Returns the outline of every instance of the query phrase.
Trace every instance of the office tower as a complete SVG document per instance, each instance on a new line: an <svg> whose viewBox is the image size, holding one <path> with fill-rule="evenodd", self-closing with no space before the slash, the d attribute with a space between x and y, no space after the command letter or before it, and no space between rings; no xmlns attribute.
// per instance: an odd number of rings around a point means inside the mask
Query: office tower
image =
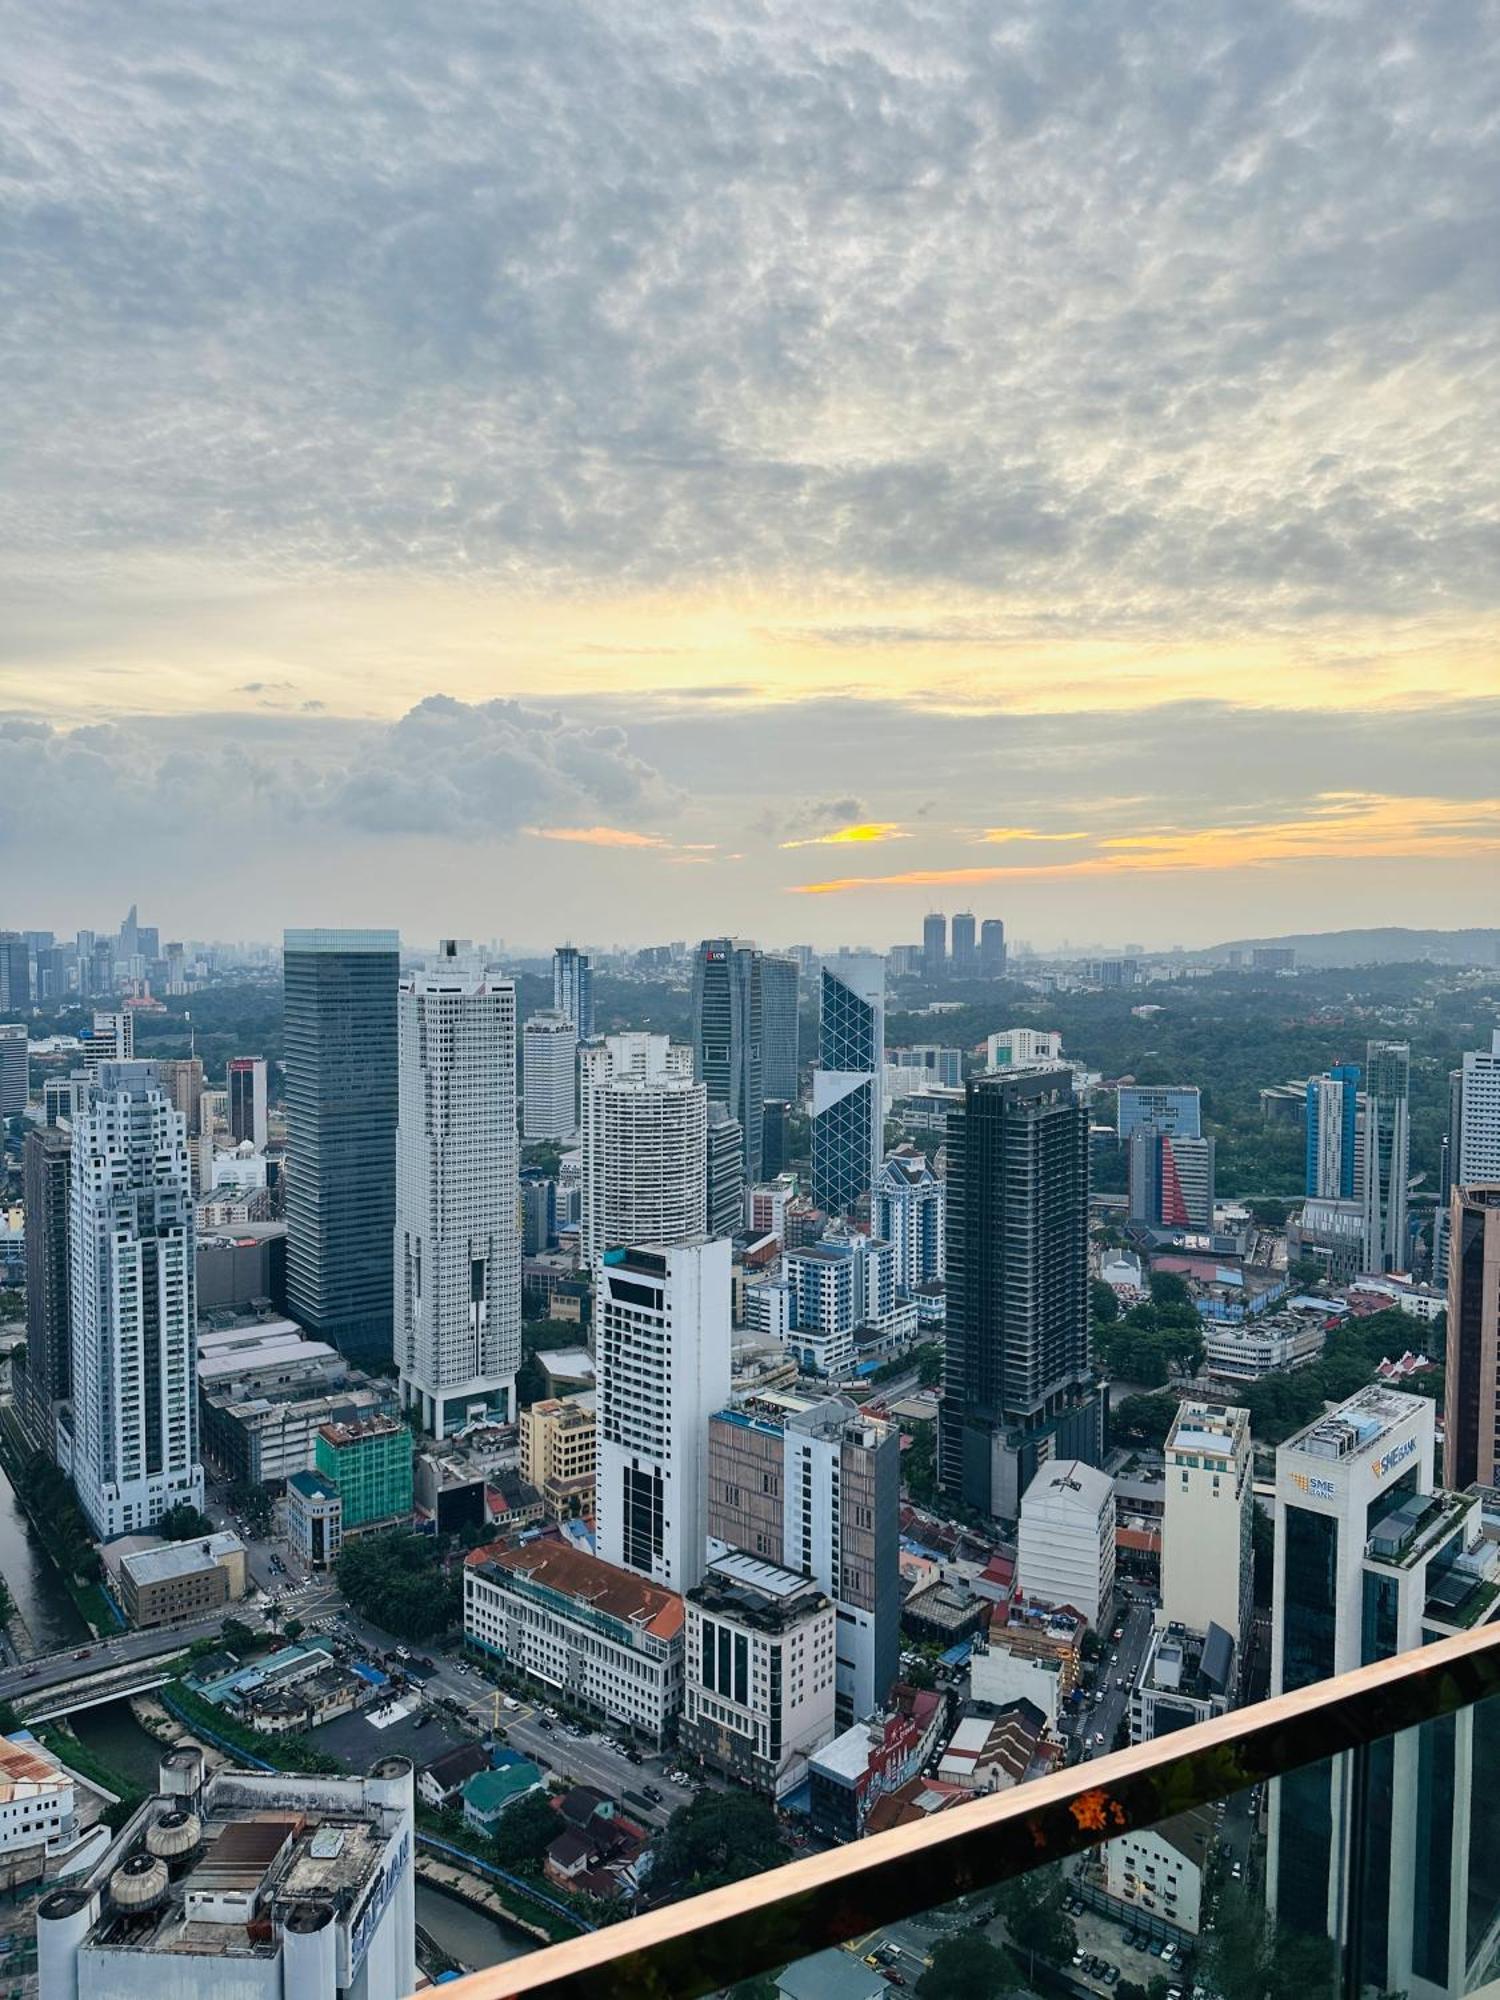
<svg viewBox="0 0 1500 2000"><path fill-rule="evenodd" d="M266 1060L261 1057L231 1058L227 1065L228 1120L230 1135L236 1145L248 1142L258 1152L264 1151L268 1137L268 1089Z"/></svg>
<svg viewBox="0 0 1500 2000"><path fill-rule="evenodd" d="M1212 1231L1215 1196L1215 1140L1138 1129L1129 1143L1129 1211L1131 1219L1159 1229L1189 1228L1199 1232Z"/></svg>
<svg viewBox="0 0 1500 2000"><path fill-rule="evenodd" d="M744 1133L745 1171L752 1183L761 1177L762 1127L764 1093L762 1060L764 1031L761 953L749 941L717 937L700 943L693 963L692 1022L695 1074L707 1089L709 1101L722 1103Z"/></svg>
<svg viewBox="0 0 1500 2000"><path fill-rule="evenodd" d="M835 1730L835 1607L813 1580L734 1550L719 1559L687 1594L684 1657L684 1703L678 1738L684 1750L745 1785L775 1800L805 1780L808 1756L829 1741Z"/></svg>
<svg viewBox="0 0 1500 2000"><path fill-rule="evenodd" d="M138 926L136 937L136 954L144 960L148 970L160 959L160 947L159 926Z"/></svg>
<svg viewBox="0 0 1500 2000"><path fill-rule="evenodd" d="M24 1112L29 1098L29 1045L28 1032L24 1023L0 1024L0 1121Z"/></svg>
<svg viewBox="0 0 1500 2000"><path fill-rule="evenodd" d="M695 1241L608 1250L598 1270L595 1307L597 1543L600 1558L681 1593L697 1583L703 1572L707 1516L707 1419L728 1399L731 1366L730 1245L726 1239L706 1240L700 1234Z"/></svg>
<svg viewBox="0 0 1500 2000"><path fill-rule="evenodd" d="M168 942L165 947L166 981L166 991L169 996L181 996L186 994L187 988L184 962L185 956L184 945L180 942Z"/></svg>
<svg viewBox="0 0 1500 2000"><path fill-rule="evenodd" d="M548 1011L531 1016L525 1024L523 1054L523 1132L529 1142L571 1138L578 1128L577 1101L578 1039L572 1021L558 1011Z"/></svg>
<svg viewBox="0 0 1500 2000"><path fill-rule="evenodd" d="M1193 1138L1201 1137L1200 1090L1195 1086L1169 1087L1123 1086L1118 1091L1117 1130L1120 1143L1126 1146L1137 1132L1151 1132Z"/></svg>
<svg viewBox="0 0 1500 2000"><path fill-rule="evenodd" d="M137 953L138 912L137 905L132 904L118 931L118 946L119 956L123 959L128 959Z"/></svg>
<svg viewBox="0 0 1500 2000"><path fill-rule="evenodd" d="M923 1155L914 1151L899 1153L884 1162L876 1182L871 1222L874 1233L892 1244L896 1287L903 1295L942 1280L945 1272L944 1187Z"/></svg>
<svg viewBox="0 0 1500 2000"><path fill-rule="evenodd" d="M204 1068L201 1059L195 1058L156 1059L152 1064L158 1085L173 1106L184 1118L186 1131L190 1141L202 1134L201 1107L204 1088Z"/></svg>
<svg viewBox="0 0 1500 2000"><path fill-rule="evenodd" d="M927 978L941 978L947 970L947 920L945 914L933 912L925 917L923 927L923 968Z"/></svg>
<svg viewBox="0 0 1500 2000"><path fill-rule="evenodd" d="M1277 1450L1271 1681L1273 1697L1421 1646L1493 1615L1483 1565L1474 1559L1483 1530L1470 1498L1434 1489L1434 1403L1378 1384L1363 1390L1292 1437ZM1367 1874L1360 1958L1366 1990L1440 1993L1473 1991L1468 1979L1443 1972L1451 1948L1465 1962L1479 1937L1449 1939L1449 1910L1465 1908L1467 1869L1492 1865L1484 1836L1470 1857L1470 1787L1480 1776L1472 1718L1440 1722L1376 1743L1361 1761L1334 1756L1275 1781L1269 1790L1266 1903L1281 1931L1340 1940L1344 1925L1342 1856L1355 1840Z"/></svg>
<svg viewBox="0 0 1500 2000"><path fill-rule="evenodd" d="M1019 1075L970 1078L948 1124L945 1370L939 1437L940 1477L945 1489L985 1512L1014 1521L1021 1497L1044 1458L1074 1458L1099 1463L1103 1441L1102 1400L1090 1364L1087 1251L1088 1115L1066 1071L1043 1070Z"/></svg>
<svg viewBox="0 0 1500 2000"><path fill-rule="evenodd" d="M1004 977L1007 969L1007 950L1004 921L998 919L987 919L981 924L979 944L979 964L981 976L995 978Z"/></svg>
<svg viewBox="0 0 1500 2000"><path fill-rule="evenodd" d="M71 1339L69 1309L69 1204L71 1131L53 1125L29 1130L23 1146L23 1194L26 1224L26 1393L21 1413L33 1445L55 1457L55 1407L71 1393Z"/></svg>
<svg viewBox="0 0 1500 2000"><path fill-rule="evenodd" d="M783 1279L789 1294L788 1347L805 1373L833 1379L853 1374L858 1357L855 1335L860 1328L887 1326L896 1309L895 1256L891 1244L858 1231L830 1233L818 1241L787 1249L783 1261Z"/></svg>
<svg viewBox="0 0 1500 2000"><path fill-rule="evenodd" d="M1500 1182L1454 1187L1451 1197L1448 1264L1444 1452L1445 1483L1451 1490L1462 1490L1475 1483L1494 1486L1500 1454Z"/></svg>
<svg viewBox="0 0 1500 2000"><path fill-rule="evenodd" d="M1347 1200L1355 1199L1359 1088L1361 1075L1358 1065L1340 1065L1308 1080L1306 1087L1306 1157L1305 1192L1308 1197Z"/></svg>
<svg viewBox="0 0 1500 2000"><path fill-rule="evenodd" d="M570 945L555 948L553 966L553 1009L573 1024L578 1041L588 1041L594 1036L594 1014L590 957Z"/></svg>
<svg viewBox="0 0 1500 2000"><path fill-rule="evenodd" d="M762 1129L762 1175L768 1179L773 1179L785 1170L789 1158L790 1108L787 1102L767 1099L763 1108Z"/></svg>
<svg viewBox="0 0 1500 2000"><path fill-rule="evenodd" d="M1365 1221L1364 1258L1366 1269L1376 1273L1407 1268L1407 1186L1409 1162L1409 1044L1386 1041L1368 1042L1361 1104L1364 1115L1364 1169L1362 1188Z"/></svg>
<svg viewBox="0 0 1500 2000"><path fill-rule="evenodd" d="M580 1253L584 1267L594 1266L608 1249L644 1243L669 1245L702 1237L707 1197L707 1092L692 1076L692 1051L670 1044L667 1036L635 1033L609 1037L580 1051L580 1100L583 1164Z"/></svg>
<svg viewBox="0 0 1500 2000"><path fill-rule="evenodd" d="M975 918L971 912L959 912L953 917L951 929L951 968L955 977L974 977L978 968Z"/></svg>
<svg viewBox="0 0 1500 2000"><path fill-rule="evenodd" d="M285 936L285 1092L288 1140L286 1190L288 1310L308 1331L357 1359L378 1363L393 1357L392 1239L394 1226L399 940L394 930L289 930Z"/></svg>
<svg viewBox="0 0 1500 2000"><path fill-rule="evenodd" d="M58 1006L66 999L68 982L68 953L61 947L49 944L37 950L35 957L35 998L38 1006Z"/></svg>
<svg viewBox="0 0 1500 2000"><path fill-rule="evenodd" d="M732 1237L743 1230L745 1190L744 1136L738 1120L732 1117L723 1104L711 1100L707 1108L705 1229L710 1237Z"/></svg>
<svg viewBox="0 0 1500 2000"><path fill-rule="evenodd" d="M1467 1186L1480 1182L1500 1182L1500 1030L1493 1031L1490 1049L1465 1051L1461 1069L1451 1074L1449 1146L1452 1178L1458 1185Z"/></svg>
<svg viewBox="0 0 1500 2000"><path fill-rule="evenodd" d="M763 1033L762 1042L762 1085L764 1100L795 1104L799 1094L799 1017L800 969L798 960L790 955L764 954L761 969ZM774 1172L762 1162L762 1174Z"/></svg>
<svg viewBox="0 0 1500 2000"><path fill-rule="evenodd" d="M107 939L96 942L93 952L90 985L92 997L102 997L117 991L114 967L115 961L113 944Z"/></svg>
<svg viewBox="0 0 1500 2000"><path fill-rule="evenodd" d="M92 1078L97 1077L102 1064L109 1062L128 1062L134 1060L134 1014L128 1009L111 1012L94 1011L92 1030L83 1037L83 1063L86 1074Z"/></svg>
<svg viewBox="0 0 1500 2000"><path fill-rule="evenodd" d="M69 1227L73 1473L79 1500L99 1539L152 1530L164 1512L183 1501L202 1507L204 1474L198 1458L193 1211L184 1120L158 1088L150 1064L103 1064L96 1092L73 1126Z"/></svg>
<svg viewBox="0 0 1500 2000"><path fill-rule="evenodd" d="M30 953L24 936L19 931L0 932L0 1011L24 1013L31 1009Z"/></svg>
<svg viewBox="0 0 1500 2000"><path fill-rule="evenodd" d="M1180 1403L1165 1445L1165 1496L1162 1542L1162 1619L1204 1636L1213 1622L1233 1639L1237 1666L1249 1638L1252 1601L1253 1452L1248 1409L1190 1399Z"/></svg>
<svg viewBox="0 0 1500 2000"><path fill-rule="evenodd" d="M89 1000L99 989L96 983L96 962L95 957L98 940L93 930L79 930L76 935L74 948L76 975L76 990L80 1000Z"/></svg>
<svg viewBox="0 0 1500 2000"><path fill-rule="evenodd" d="M514 983L488 974L478 960L461 958L456 943L446 940L434 963L402 980L398 1001L398 1119L396 1144L395 1343L404 1407L415 1412L422 1428L439 1439L478 1420L512 1421L515 1413L515 1378L521 1362L521 1300L518 1142L515 1112L516 1004Z"/></svg>
<svg viewBox="0 0 1500 2000"><path fill-rule="evenodd" d="M849 1214L869 1195L883 1157L884 961L874 955L852 955L825 962L820 976L819 1066L813 1076L812 1193L818 1205L833 1214Z"/></svg>
<svg viewBox="0 0 1500 2000"><path fill-rule="evenodd" d="M717 1410L708 1424L709 1560L735 1549L811 1577L837 1604L837 1709L841 1725L870 1716L882 1709L898 1670L900 1642L900 1430L867 1415L842 1395L816 1400L780 1396L774 1405Z"/></svg>
<svg viewBox="0 0 1500 2000"><path fill-rule="evenodd" d="M1041 1465L1025 1489L1020 1506L1017 1565L1018 1581L1027 1601L1072 1607L1095 1632L1108 1627L1114 1602L1116 1543L1114 1480L1102 1471L1078 1460L1064 1459Z"/></svg>

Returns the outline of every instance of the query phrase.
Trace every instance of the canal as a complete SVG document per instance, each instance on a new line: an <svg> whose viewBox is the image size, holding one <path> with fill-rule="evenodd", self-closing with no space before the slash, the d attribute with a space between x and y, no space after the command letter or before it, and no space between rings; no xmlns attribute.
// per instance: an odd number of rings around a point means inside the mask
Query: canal
<svg viewBox="0 0 1500 2000"><path fill-rule="evenodd" d="M62 1651L90 1638L89 1630L65 1588L53 1562L30 1525L4 1470L0 1467L0 1569L39 1653Z"/></svg>

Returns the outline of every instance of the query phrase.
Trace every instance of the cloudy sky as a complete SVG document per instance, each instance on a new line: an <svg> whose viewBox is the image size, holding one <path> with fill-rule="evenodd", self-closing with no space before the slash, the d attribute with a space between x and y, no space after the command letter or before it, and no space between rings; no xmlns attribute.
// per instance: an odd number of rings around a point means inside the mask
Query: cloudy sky
<svg viewBox="0 0 1500 2000"><path fill-rule="evenodd" d="M779 942L901 941L931 906L1003 915L1020 938L1160 942L1381 922L1494 922L1500 825L1500 3L1446 0L701 0L691 8L533 0L0 1L0 923L68 928L116 922L125 903L185 935L270 935L284 922L398 922L408 933L640 941L729 927Z"/></svg>

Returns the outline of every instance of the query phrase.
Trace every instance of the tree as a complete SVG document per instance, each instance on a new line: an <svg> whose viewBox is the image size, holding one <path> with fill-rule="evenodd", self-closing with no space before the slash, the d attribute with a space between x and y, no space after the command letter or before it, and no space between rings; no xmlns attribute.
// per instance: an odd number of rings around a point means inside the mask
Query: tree
<svg viewBox="0 0 1500 2000"><path fill-rule="evenodd" d="M1119 1318L1119 1303L1113 1288L1102 1279L1096 1278L1091 1281L1090 1291L1092 1316L1096 1324L1105 1325L1114 1323Z"/></svg>
<svg viewBox="0 0 1500 2000"><path fill-rule="evenodd" d="M764 1974L739 1982L728 1990L728 2000L779 2000L780 1990L773 1975Z"/></svg>
<svg viewBox="0 0 1500 2000"><path fill-rule="evenodd" d="M233 1618L228 1618L223 1622L220 1632L221 1644L231 1652L239 1656L254 1649L257 1643L256 1636L252 1629L241 1621Z"/></svg>
<svg viewBox="0 0 1500 2000"><path fill-rule="evenodd" d="M989 1996L999 1996L1010 1991L1014 1983L1005 1956L976 1931L971 1930L934 1946L931 1965L922 1973L913 1991L919 2000L989 2000Z"/></svg>
<svg viewBox="0 0 1500 2000"><path fill-rule="evenodd" d="M258 1539L268 1534L272 1521L272 1505L270 1497L262 1486L248 1482L238 1482L230 1488L229 1501L235 1513L246 1521L249 1532Z"/></svg>
<svg viewBox="0 0 1500 2000"><path fill-rule="evenodd" d="M789 1850L779 1828L774 1809L767 1801L751 1793L704 1791L673 1817L661 1840L650 1880L653 1900L662 1901L719 1887L778 1865L789 1858Z"/></svg>
<svg viewBox="0 0 1500 2000"><path fill-rule="evenodd" d="M923 1386L934 1386L942 1380L944 1357L942 1346L936 1342L920 1347L917 1354L919 1383Z"/></svg>
<svg viewBox="0 0 1500 2000"><path fill-rule="evenodd" d="M293 1642L300 1638L305 1628L302 1620L294 1616L287 1619L283 1628L284 1636L288 1641Z"/></svg>
<svg viewBox="0 0 1500 2000"><path fill-rule="evenodd" d="M339 1588L349 1603L362 1615L385 1630L412 1641L436 1639L462 1622L462 1580L460 1571L444 1572L441 1548L434 1537L396 1531L346 1542L337 1559L335 1572Z"/></svg>
<svg viewBox="0 0 1500 2000"><path fill-rule="evenodd" d="M1110 1413L1110 1433L1115 1442L1130 1442L1157 1449L1163 1446L1179 1406L1179 1399L1170 1393L1126 1396Z"/></svg>
<svg viewBox="0 0 1500 2000"><path fill-rule="evenodd" d="M935 1497L937 1489L935 1425L929 1421L912 1422L910 1432L912 1441L903 1453L901 1463L902 1478L912 1501L919 1505L929 1504Z"/></svg>
<svg viewBox="0 0 1500 2000"><path fill-rule="evenodd" d="M15 1604L6 1580L0 1575L0 1626L7 1625L15 1613Z"/></svg>
<svg viewBox="0 0 1500 2000"><path fill-rule="evenodd" d="M158 1532L169 1542L183 1542L212 1535L215 1531L212 1519L186 1501L178 1503L163 1514L158 1523Z"/></svg>
<svg viewBox="0 0 1500 2000"><path fill-rule="evenodd" d="M510 1869L533 1868L539 1872L548 1846L565 1827L545 1791L532 1791L508 1806L499 1819L491 1838L491 1847L498 1865Z"/></svg>
<svg viewBox="0 0 1500 2000"><path fill-rule="evenodd" d="M1014 1955L1025 1961L1027 1981L1034 1986L1035 1960L1054 1965L1067 1963L1077 1947L1076 1930L1064 1907L1067 1892L1061 1874L1054 1870L1019 1876L1004 1884L996 1897L995 1914L1004 1921Z"/></svg>

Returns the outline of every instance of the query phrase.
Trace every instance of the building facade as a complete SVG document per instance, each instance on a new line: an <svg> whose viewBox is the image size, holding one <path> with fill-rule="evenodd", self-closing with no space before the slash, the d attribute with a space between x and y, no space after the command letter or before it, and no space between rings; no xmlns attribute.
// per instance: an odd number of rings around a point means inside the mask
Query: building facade
<svg viewBox="0 0 1500 2000"><path fill-rule="evenodd" d="M1007 970L1007 947L1004 920L991 918L983 921L980 928L979 955L981 977L1003 978Z"/></svg>
<svg viewBox="0 0 1500 2000"><path fill-rule="evenodd" d="M0 1023L0 1119L8 1119L25 1111L29 1095L29 1037L24 1023Z"/></svg>
<svg viewBox="0 0 1500 2000"><path fill-rule="evenodd" d="M71 1132L67 1127L46 1126L29 1129L23 1145L23 1195L26 1223L26 1361L19 1413L32 1444L52 1458L56 1455L55 1427L57 1406L71 1394L71 1332L69 1306L69 1240Z"/></svg>
<svg viewBox="0 0 1500 2000"><path fill-rule="evenodd" d="M1461 1490L1475 1483L1495 1486L1500 1465L1500 1182L1456 1187L1451 1197L1447 1305L1444 1449L1445 1480L1450 1489Z"/></svg>
<svg viewBox="0 0 1500 2000"><path fill-rule="evenodd" d="M580 1053L583 1172L580 1261L594 1267L609 1249L647 1243L661 1245L690 1241L703 1235L707 1198L707 1092L692 1076L692 1051L671 1045L666 1036L636 1033L609 1037Z"/></svg>
<svg viewBox="0 0 1500 2000"><path fill-rule="evenodd" d="M947 972L947 920L945 914L933 912L924 917L922 954L924 975L930 979L940 978Z"/></svg>
<svg viewBox="0 0 1500 2000"><path fill-rule="evenodd" d="M412 1435L405 1425L393 1418L379 1417L357 1424L329 1424L319 1430L315 1448L315 1472L334 1483L341 1497L341 1532L346 1535L409 1522L413 1508Z"/></svg>
<svg viewBox="0 0 1500 2000"><path fill-rule="evenodd" d="M921 1153L900 1153L885 1161L876 1182L871 1229L892 1246L895 1284L899 1293L909 1294L926 1285L942 1281L945 1273L945 1188Z"/></svg>
<svg viewBox="0 0 1500 2000"><path fill-rule="evenodd" d="M555 949L553 964L553 1009L573 1024L578 1042L592 1040L594 1033L594 1011L590 957L569 944Z"/></svg>
<svg viewBox="0 0 1500 2000"><path fill-rule="evenodd" d="M1389 1041L1370 1041L1367 1045L1361 1108L1363 1116L1363 1171L1361 1193L1364 1206L1364 1265L1373 1273L1408 1269L1407 1188L1409 1169L1409 1044Z"/></svg>
<svg viewBox="0 0 1500 2000"><path fill-rule="evenodd" d="M1361 1072L1357 1065L1339 1065L1307 1081L1305 1112L1306 1142L1305 1193L1310 1197L1337 1200L1352 1200L1357 1196L1356 1159L1358 1140L1358 1106Z"/></svg>
<svg viewBox="0 0 1500 2000"><path fill-rule="evenodd" d="M571 1021L558 1011L535 1014L525 1023L523 1056L524 1136L529 1141L570 1139L577 1131L577 1097L578 1037Z"/></svg>
<svg viewBox="0 0 1500 2000"><path fill-rule="evenodd" d="M872 1192L883 1156L883 1100L885 973L884 960L872 955L852 955L825 962L820 975L819 1065L813 1076L812 1193L818 1205L835 1216L852 1213Z"/></svg>
<svg viewBox="0 0 1500 2000"><path fill-rule="evenodd" d="M403 981L398 1001L398 1109L395 1255L396 1347L403 1401L425 1431L440 1438L475 1421L512 1421L515 1414L515 1378L521 1362L521 1262L516 1104L516 1009L514 984L459 956L456 944L447 941L434 964Z"/></svg>
<svg viewBox="0 0 1500 2000"><path fill-rule="evenodd" d="M738 1121L743 1133L745 1174L752 1183L761 1177L763 1104L765 1098L763 1058L764 1042L763 955L750 941L722 936L702 941L693 959L692 1020L695 1076L706 1088L709 1103L722 1103L730 1117Z"/></svg>
<svg viewBox="0 0 1500 2000"><path fill-rule="evenodd" d="M693 1243L607 1251L599 1268L595 1310L597 1446L596 1546L602 1559L679 1593L691 1587L702 1573L707 1522L707 1418L729 1398L731 1362L730 1243L700 1237Z"/></svg>
<svg viewBox="0 0 1500 2000"><path fill-rule="evenodd" d="M201 1508L204 1480L198 1450L193 1212L184 1121L156 1086L150 1064L103 1064L93 1098L73 1124L69 1241L72 1424L71 1469L81 1505L100 1539L150 1530L167 1510L184 1501Z"/></svg>
<svg viewBox="0 0 1500 2000"><path fill-rule="evenodd" d="M1137 1129L1129 1142L1129 1217L1157 1229L1187 1228L1204 1233L1213 1229L1215 1194L1215 1139Z"/></svg>
<svg viewBox="0 0 1500 2000"><path fill-rule="evenodd" d="M1195 1139L1201 1137L1201 1107L1200 1092L1197 1086L1162 1087L1121 1086L1117 1100L1117 1129L1120 1142L1124 1146L1139 1132L1161 1133Z"/></svg>
<svg viewBox="0 0 1500 2000"><path fill-rule="evenodd" d="M1061 1033L1054 1031L1044 1031L1018 1026L990 1035L987 1039L987 1069L991 1072L1014 1068L1026 1068L1059 1064L1063 1061Z"/></svg>
<svg viewBox="0 0 1500 2000"><path fill-rule="evenodd" d="M705 1206L704 1229L708 1235L731 1237L743 1231L745 1215L745 1135L737 1118L733 1117L722 1103L711 1100L707 1108Z"/></svg>
<svg viewBox="0 0 1500 2000"><path fill-rule="evenodd" d="M526 1545L475 1550L466 1560L464 1574L464 1629L466 1644L537 1680L543 1686L660 1746L682 1705L684 1611L682 1597L562 1542L538 1541Z"/></svg>
<svg viewBox="0 0 1500 2000"><path fill-rule="evenodd" d="M1190 1400L1180 1404L1165 1445L1165 1498L1162 1552L1162 1620L1201 1635L1215 1622L1232 1637L1241 1655L1249 1637L1252 1596L1253 1456L1249 1411L1241 1407Z"/></svg>
<svg viewBox="0 0 1500 2000"><path fill-rule="evenodd" d="M231 1138L236 1144L249 1143L257 1152L264 1151L269 1136L267 1064L263 1057L231 1058L227 1065L228 1121Z"/></svg>
<svg viewBox="0 0 1500 2000"><path fill-rule="evenodd" d="M976 921L972 912L959 912L953 917L951 927L951 971L955 977L974 977L978 968L978 957L976 941Z"/></svg>
<svg viewBox="0 0 1500 2000"><path fill-rule="evenodd" d="M763 1097L767 1103L796 1104L799 1094L800 966L793 956L765 953L761 970L763 1023L762 1062ZM768 1167L762 1157L762 1173L777 1172L780 1167Z"/></svg>
<svg viewBox="0 0 1500 2000"><path fill-rule="evenodd" d="M400 942L393 931L289 930L285 935L285 1086L288 1144L286 1188L288 1306L302 1325L356 1358L377 1362L393 1357L393 1257L397 1099L397 1002Z"/></svg>
<svg viewBox="0 0 1500 2000"><path fill-rule="evenodd" d="M559 1521L593 1514L595 1507L597 1447L593 1397L540 1398L522 1410L519 1417L521 1478L539 1493L550 1516Z"/></svg>
<svg viewBox="0 0 1500 2000"><path fill-rule="evenodd" d="M949 1117L947 1152L946 1336L939 1442L939 1477L945 1489L998 1518L1017 1520L1023 1491L1049 1456L1099 1463L1103 1442L1102 1400L1091 1370L1087 1271L1088 1113L1065 1070L969 1078L963 1103Z"/></svg>
<svg viewBox="0 0 1500 2000"><path fill-rule="evenodd" d="M1028 1485L1021 1499L1018 1547L1018 1577L1028 1601L1073 1608L1096 1631L1107 1628L1114 1602L1116 1531L1113 1481L1101 1470L1073 1459L1044 1464Z"/></svg>

